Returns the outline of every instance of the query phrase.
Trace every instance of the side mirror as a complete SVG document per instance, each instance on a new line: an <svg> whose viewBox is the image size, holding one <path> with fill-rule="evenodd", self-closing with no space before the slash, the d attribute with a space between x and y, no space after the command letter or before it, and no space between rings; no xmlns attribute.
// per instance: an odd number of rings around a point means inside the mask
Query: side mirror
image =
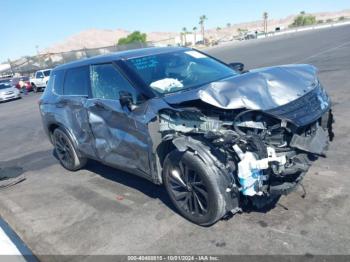
<svg viewBox="0 0 350 262"><path fill-rule="evenodd" d="M119 100L122 107L126 107L131 111L133 111L136 107L133 103L133 99L132 94L126 91L119 91Z"/></svg>
<svg viewBox="0 0 350 262"><path fill-rule="evenodd" d="M231 68L236 71L243 72L244 70L244 64L239 62L236 62L228 64L230 68Z"/></svg>

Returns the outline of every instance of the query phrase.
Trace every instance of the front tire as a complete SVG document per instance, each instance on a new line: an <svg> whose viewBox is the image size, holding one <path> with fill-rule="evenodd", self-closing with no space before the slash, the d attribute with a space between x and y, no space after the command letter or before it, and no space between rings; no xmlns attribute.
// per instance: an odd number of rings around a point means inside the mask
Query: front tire
<svg viewBox="0 0 350 262"><path fill-rule="evenodd" d="M38 91L38 87L34 84L32 84L32 89L34 93L37 93Z"/></svg>
<svg viewBox="0 0 350 262"><path fill-rule="evenodd" d="M211 225L224 216L225 212L225 204L223 196L220 191L219 186L219 179L210 169L198 156L191 152L182 152L175 150L168 154L164 162L163 175L163 181L170 198L180 214L192 222L199 225L206 226Z"/></svg>
<svg viewBox="0 0 350 262"><path fill-rule="evenodd" d="M78 157L78 155L75 149L71 140L64 130L60 128L56 128L53 133L53 140L56 154L60 162L63 167L70 171L76 171L82 168L86 164L87 160L86 158Z"/></svg>

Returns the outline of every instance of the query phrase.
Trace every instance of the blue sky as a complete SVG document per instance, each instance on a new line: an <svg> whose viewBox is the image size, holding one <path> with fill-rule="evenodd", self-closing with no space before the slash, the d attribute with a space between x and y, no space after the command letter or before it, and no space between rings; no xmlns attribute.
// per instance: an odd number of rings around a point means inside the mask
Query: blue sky
<svg viewBox="0 0 350 262"><path fill-rule="evenodd" d="M111 29L122 28L128 30L140 30L145 32L158 31L178 31L184 27L191 28L198 24L198 17L203 14L208 16L207 27L211 28L225 25L229 22L233 24L236 23L261 19L262 13L267 10L270 18L280 18L305 10L306 12L335 11L345 9L350 9L350 0L342 0L265 0L174 0L170 1L164 0L97 0L0 0L1 27L0 56L0 62L9 58L14 59L24 55L32 55L36 53L35 45L42 49L83 30L94 28L105 29Z"/></svg>

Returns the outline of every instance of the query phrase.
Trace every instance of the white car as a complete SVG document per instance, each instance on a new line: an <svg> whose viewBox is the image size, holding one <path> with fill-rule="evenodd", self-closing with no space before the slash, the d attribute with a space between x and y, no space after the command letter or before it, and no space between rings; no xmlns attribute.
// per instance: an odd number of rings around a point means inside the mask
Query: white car
<svg viewBox="0 0 350 262"><path fill-rule="evenodd" d="M0 102L14 99L18 99L21 98L20 92L16 87L12 86L10 82L1 82L0 85Z"/></svg>
<svg viewBox="0 0 350 262"><path fill-rule="evenodd" d="M46 88L47 84L48 83L51 71L51 69L47 69L43 70L40 70L36 72L35 71L34 77L30 79L31 84L34 92L37 92Z"/></svg>

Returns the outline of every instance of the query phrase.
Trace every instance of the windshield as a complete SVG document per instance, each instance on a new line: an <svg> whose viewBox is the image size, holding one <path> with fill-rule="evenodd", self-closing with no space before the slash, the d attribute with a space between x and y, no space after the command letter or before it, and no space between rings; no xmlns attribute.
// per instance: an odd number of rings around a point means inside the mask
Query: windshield
<svg viewBox="0 0 350 262"><path fill-rule="evenodd" d="M11 88L11 84L9 83L0 83L0 90L3 89Z"/></svg>
<svg viewBox="0 0 350 262"><path fill-rule="evenodd" d="M199 52L192 50L188 50L186 51L179 51L142 57L134 58L127 60L128 65L144 82L148 86L154 90L159 94L166 94L193 88L212 82L220 80L238 74L234 70L223 64Z"/></svg>
<svg viewBox="0 0 350 262"><path fill-rule="evenodd" d="M47 71L43 71L43 73L45 77L50 76L50 74L51 70L45 70Z"/></svg>

